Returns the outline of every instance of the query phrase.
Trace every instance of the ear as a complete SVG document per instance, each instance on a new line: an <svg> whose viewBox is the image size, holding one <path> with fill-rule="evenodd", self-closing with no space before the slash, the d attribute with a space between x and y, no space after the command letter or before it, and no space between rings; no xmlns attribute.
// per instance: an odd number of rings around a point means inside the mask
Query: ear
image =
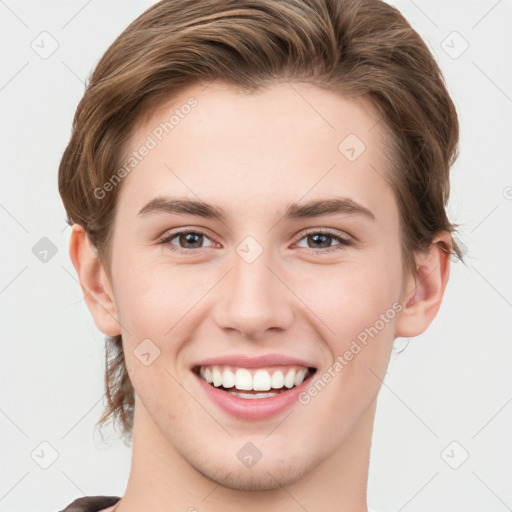
<svg viewBox="0 0 512 512"><path fill-rule="evenodd" d="M97 253L90 240L83 226L73 223L70 243L70 257L77 273L87 306L92 315L97 328L103 333L109 336L116 336L122 333L111 285L98 257Z"/></svg>
<svg viewBox="0 0 512 512"><path fill-rule="evenodd" d="M414 337L423 333L435 318L441 305L450 270L451 238L450 233L442 233L434 238L433 242L426 251L417 253L415 258L417 271L415 276L410 275L406 282L406 289L404 289L404 307L399 313L395 326L395 337Z"/></svg>

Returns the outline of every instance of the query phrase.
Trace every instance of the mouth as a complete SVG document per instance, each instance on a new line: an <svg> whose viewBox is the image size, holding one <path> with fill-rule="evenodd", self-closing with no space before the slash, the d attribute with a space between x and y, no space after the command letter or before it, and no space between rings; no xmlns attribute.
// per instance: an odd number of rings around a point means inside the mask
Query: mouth
<svg viewBox="0 0 512 512"><path fill-rule="evenodd" d="M211 386L236 397L248 400L259 400L273 397L279 395L299 386L316 372L316 368L300 366L278 366L259 368L246 368L229 365L210 365L206 366L197 366L192 369L199 378Z"/></svg>

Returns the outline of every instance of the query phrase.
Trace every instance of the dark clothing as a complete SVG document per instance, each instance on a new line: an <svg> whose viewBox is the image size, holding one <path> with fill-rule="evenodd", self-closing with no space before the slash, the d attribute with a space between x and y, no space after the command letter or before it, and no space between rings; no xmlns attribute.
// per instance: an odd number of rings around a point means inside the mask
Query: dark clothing
<svg viewBox="0 0 512 512"><path fill-rule="evenodd" d="M97 512L108 507L115 505L120 499L120 497L112 496L91 496L89 497L85 497L77 498L64 509L59 512Z"/></svg>

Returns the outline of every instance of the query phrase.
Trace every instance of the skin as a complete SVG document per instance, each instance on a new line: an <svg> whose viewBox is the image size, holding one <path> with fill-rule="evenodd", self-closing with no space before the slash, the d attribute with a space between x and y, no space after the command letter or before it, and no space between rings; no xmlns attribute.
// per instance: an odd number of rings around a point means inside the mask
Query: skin
<svg viewBox="0 0 512 512"><path fill-rule="evenodd" d="M390 163L385 156L386 128L368 102L344 97L303 83L277 83L263 92L248 95L218 81L206 87L195 85L159 108L149 121L135 130L129 150L141 147L150 132L193 96L199 103L123 180L114 225L111 276L106 273L81 226L73 225L70 253L97 328L110 336L122 334L128 371L136 393L132 467L125 495L120 500L117 512L193 510L206 511L367 511L366 494L371 439L377 398L396 336L411 337L421 334L438 313L449 273L449 258L438 242L450 243L448 234L440 234L428 250L416 256L417 275L406 273L401 259L398 209L392 189L384 179ZM224 354L282 354L305 359L318 369L314 379L325 373L360 333L398 302L403 308L307 405L297 403L274 418L249 422L231 417L208 399L189 368L195 361ZM221 206L229 215L224 221L167 213L139 216L142 207L159 195L196 199ZM374 220L361 215L335 214L295 220L282 219L287 204L343 196L371 210ZM350 132L365 142L366 150L354 161L349 161L337 147ZM178 236L163 245L159 241L177 227L204 232L203 242L192 246ZM250 235L263 247L263 253L249 265L235 250ZM149 366L143 365L133 352L148 337L161 353ZM248 442L252 442L263 456L251 469L242 464L236 454ZM354 242L343 246L335 237L314 243L304 230L329 230ZM171 246L190 252L184 255L170 250Z"/></svg>

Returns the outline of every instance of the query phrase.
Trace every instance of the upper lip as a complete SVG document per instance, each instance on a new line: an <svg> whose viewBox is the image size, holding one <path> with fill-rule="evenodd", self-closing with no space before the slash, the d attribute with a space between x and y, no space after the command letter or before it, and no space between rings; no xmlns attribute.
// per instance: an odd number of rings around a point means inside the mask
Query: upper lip
<svg viewBox="0 0 512 512"><path fill-rule="evenodd" d="M218 356L205 359L197 362L192 365L193 368L203 366L225 365L236 366L244 368L260 368L272 366L302 366L308 368L316 368L310 362L297 358L279 354L269 354L257 356L250 356L242 354L232 354L230 355Z"/></svg>

